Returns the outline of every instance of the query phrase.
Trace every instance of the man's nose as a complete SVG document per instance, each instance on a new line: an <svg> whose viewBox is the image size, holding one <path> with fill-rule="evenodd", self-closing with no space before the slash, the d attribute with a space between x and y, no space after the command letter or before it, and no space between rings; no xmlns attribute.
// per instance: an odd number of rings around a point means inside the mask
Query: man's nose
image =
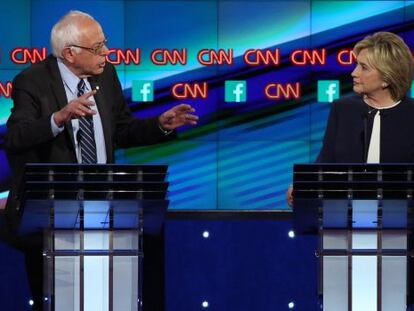
<svg viewBox="0 0 414 311"><path fill-rule="evenodd" d="M107 56L109 54L109 50L107 46L105 44L102 48L100 55L105 56Z"/></svg>

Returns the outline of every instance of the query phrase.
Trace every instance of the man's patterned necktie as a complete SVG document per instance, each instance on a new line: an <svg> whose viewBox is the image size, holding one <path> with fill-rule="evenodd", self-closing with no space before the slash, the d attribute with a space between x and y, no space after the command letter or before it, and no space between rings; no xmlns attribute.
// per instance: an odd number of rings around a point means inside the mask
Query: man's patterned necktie
<svg viewBox="0 0 414 311"><path fill-rule="evenodd" d="M80 148L81 156L82 163L87 164L93 163L97 163L97 159L96 146L94 132L93 120L92 116L79 117L79 131L78 138L79 136L78 143ZM85 91L85 82L82 78L77 85L78 93L77 92L78 97L82 96Z"/></svg>

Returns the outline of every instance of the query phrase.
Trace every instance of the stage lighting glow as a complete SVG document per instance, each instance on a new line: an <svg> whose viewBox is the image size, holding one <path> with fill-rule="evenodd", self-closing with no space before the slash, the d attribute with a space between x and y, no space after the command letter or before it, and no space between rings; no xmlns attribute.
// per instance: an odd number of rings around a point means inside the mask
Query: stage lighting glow
<svg viewBox="0 0 414 311"><path fill-rule="evenodd" d="M29 305L32 306L34 305L34 301L33 300L29 300Z"/></svg>
<svg viewBox="0 0 414 311"><path fill-rule="evenodd" d="M209 238L209 231L204 231L202 235L205 239Z"/></svg>
<svg viewBox="0 0 414 311"><path fill-rule="evenodd" d="M209 305L208 301L203 301L202 303L202 307L205 308L207 308Z"/></svg>
<svg viewBox="0 0 414 311"><path fill-rule="evenodd" d="M294 238L295 236L295 232L292 230L291 229L288 233L288 235L290 238Z"/></svg>
<svg viewBox="0 0 414 311"><path fill-rule="evenodd" d="M6 192L0 192L0 199L4 199L8 197L9 191L4 191Z"/></svg>
<svg viewBox="0 0 414 311"><path fill-rule="evenodd" d="M289 302L288 307L289 309L293 309L295 306L294 302Z"/></svg>

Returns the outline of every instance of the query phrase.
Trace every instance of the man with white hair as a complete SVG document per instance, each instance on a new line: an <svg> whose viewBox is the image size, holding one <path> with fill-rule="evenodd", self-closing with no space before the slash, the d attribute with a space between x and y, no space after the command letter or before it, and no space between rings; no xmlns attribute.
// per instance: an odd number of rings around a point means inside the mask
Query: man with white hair
<svg viewBox="0 0 414 311"><path fill-rule="evenodd" d="M5 146L14 177L7 205L9 211L17 210L19 206L16 195L25 163L114 163L114 147L123 148L157 143L174 138L176 128L186 124L195 125L198 119L190 105L182 104L174 107L155 118L143 120L136 119L131 113L124 99L120 83L113 65L105 62L108 51L104 34L100 25L91 15L78 11L71 11L57 22L51 33L51 40L53 55L23 71L13 81L13 98L14 104L11 115L7 123L7 132L5 136ZM37 308L41 298L37 297Z"/></svg>
<svg viewBox="0 0 414 311"><path fill-rule="evenodd" d="M182 104L174 107L155 118L143 120L136 119L131 113L124 99L120 83L113 65L105 62L108 50L105 37L100 24L89 15L79 11L71 11L54 26L51 33L51 40L53 55L23 71L13 81L13 98L14 104L11 115L7 123L7 132L5 136L5 145L17 184L25 163L33 162L72 163L114 163L114 147L123 148L157 143L174 138L174 129L186 124L196 125L198 117L192 114L194 110L190 105ZM16 202L9 199L9 205Z"/></svg>

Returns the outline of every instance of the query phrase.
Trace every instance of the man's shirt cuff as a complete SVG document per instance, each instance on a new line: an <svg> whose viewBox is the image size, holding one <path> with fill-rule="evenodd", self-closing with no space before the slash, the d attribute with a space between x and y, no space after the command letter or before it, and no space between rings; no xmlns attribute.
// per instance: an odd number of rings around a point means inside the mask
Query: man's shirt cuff
<svg viewBox="0 0 414 311"><path fill-rule="evenodd" d="M54 120L54 114L52 114L50 121L51 125L51 129L54 137L55 137L64 130L64 125L60 126L62 127L57 126L57 125Z"/></svg>
<svg viewBox="0 0 414 311"><path fill-rule="evenodd" d="M159 129L160 129L165 136L166 136L172 133L174 131L172 130L165 130L160 126L162 125L158 124Z"/></svg>

